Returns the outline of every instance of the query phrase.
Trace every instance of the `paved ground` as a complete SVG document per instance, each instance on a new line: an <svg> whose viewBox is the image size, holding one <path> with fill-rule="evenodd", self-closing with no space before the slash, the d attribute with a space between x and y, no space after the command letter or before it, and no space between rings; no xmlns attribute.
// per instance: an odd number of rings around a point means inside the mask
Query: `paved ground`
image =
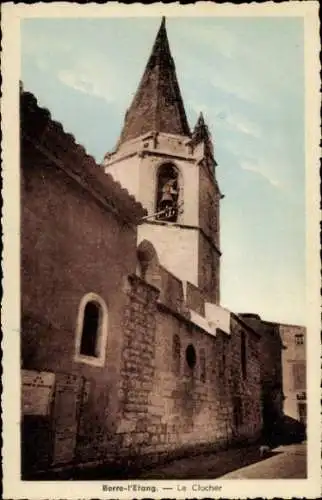
<svg viewBox="0 0 322 500"><path fill-rule="evenodd" d="M224 479L247 478L261 478L265 479L286 478L306 478L306 443L278 447L261 459L258 446L245 448L228 450L209 455L202 455L194 457L177 460L165 465L159 466L149 470L143 471L137 477L141 479L215 479L220 477Z"/></svg>
<svg viewBox="0 0 322 500"><path fill-rule="evenodd" d="M278 447L270 451L265 457L260 457L259 446L255 445L247 447L231 449L174 460L165 464L137 471L125 469L124 467L115 469L103 465L95 468L79 470L58 472L32 477L25 479L54 479L99 480L160 479L174 480L187 479L212 479L261 478L265 479L292 478L306 478L306 443Z"/></svg>
<svg viewBox="0 0 322 500"><path fill-rule="evenodd" d="M275 449L276 454L266 459L248 466L244 467L222 476L222 479L271 479L306 478L307 474L306 445L305 443L293 445L283 446Z"/></svg>

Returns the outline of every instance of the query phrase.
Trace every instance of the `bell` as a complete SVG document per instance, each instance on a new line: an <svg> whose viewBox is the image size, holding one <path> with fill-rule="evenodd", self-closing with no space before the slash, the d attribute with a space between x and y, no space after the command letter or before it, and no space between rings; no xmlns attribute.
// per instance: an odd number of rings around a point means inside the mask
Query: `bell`
<svg viewBox="0 0 322 500"><path fill-rule="evenodd" d="M169 202L171 205L173 202L173 196L168 192L164 192L162 195L160 202L160 204L164 204L165 202Z"/></svg>
<svg viewBox="0 0 322 500"><path fill-rule="evenodd" d="M161 201L165 200L167 201L171 201L173 202L178 193L178 192L175 185L176 184L176 180L175 179L171 179L166 182L165 183L162 188L162 194Z"/></svg>
<svg viewBox="0 0 322 500"><path fill-rule="evenodd" d="M178 195L178 191L176 185L176 179L168 179L163 185L161 190L161 194L158 209L164 212L159 218L166 220L172 219L176 213L176 204Z"/></svg>

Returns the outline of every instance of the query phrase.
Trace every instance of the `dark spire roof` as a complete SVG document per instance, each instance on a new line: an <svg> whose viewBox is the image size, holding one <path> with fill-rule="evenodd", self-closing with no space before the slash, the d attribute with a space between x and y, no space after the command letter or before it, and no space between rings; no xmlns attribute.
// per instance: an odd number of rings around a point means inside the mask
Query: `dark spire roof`
<svg viewBox="0 0 322 500"><path fill-rule="evenodd" d="M163 18L142 78L131 105L126 114L124 124L119 143L120 144L128 140L133 139L143 134L154 131L168 133L178 135L190 136L190 131L176 75L175 66L170 50L165 23L165 18Z"/></svg>
<svg viewBox="0 0 322 500"><path fill-rule="evenodd" d="M208 128L205 122L202 111L200 113L197 122L194 128L192 136L196 143L209 138L209 133Z"/></svg>
<svg viewBox="0 0 322 500"><path fill-rule="evenodd" d="M211 135L207 125L206 124L202 113L201 111L193 131L192 136L192 144L199 144L200 142L204 142L207 152L211 154L212 157L213 155L213 147Z"/></svg>

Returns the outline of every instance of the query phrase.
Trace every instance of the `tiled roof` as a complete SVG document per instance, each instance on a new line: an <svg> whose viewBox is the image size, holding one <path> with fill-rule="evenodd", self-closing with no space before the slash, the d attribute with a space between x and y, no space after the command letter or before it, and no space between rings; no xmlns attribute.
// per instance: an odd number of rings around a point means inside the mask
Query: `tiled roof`
<svg viewBox="0 0 322 500"><path fill-rule="evenodd" d="M22 91L20 95L20 123L22 144L29 142L37 149L48 157L59 167L76 180L84 187L91 191L105 206L109 210L120 216L125 221L136 224L147 213L140 203L136 201L134 197L108 174L104 173L103 169L97 164L92 156L88 155L83 147L76 142L74 136L65 132L61 124L53 120L50 113L47 109L39 107L35 96L28 92ZM22 155L24 150L22 146Z"/></svg>

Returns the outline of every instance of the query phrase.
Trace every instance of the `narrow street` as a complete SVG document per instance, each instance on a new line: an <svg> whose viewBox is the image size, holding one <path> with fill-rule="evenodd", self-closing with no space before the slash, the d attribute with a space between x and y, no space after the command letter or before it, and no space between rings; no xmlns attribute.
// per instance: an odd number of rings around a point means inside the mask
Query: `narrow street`
<svg viewBox="0 0 322 500"><path fill-rule="evenodd" d="M273 450L275 454L264 460L239 469L220 477L223 479L272 479L305 478L307 474L306 444L302 443L285 446L281 446Z"/></svg>
<svg viewBox="0 0 322 500"><path fill-rule="evenodd" d="M150 470L142 471L139 475L139 479L215 479L219 478L226 479L248 478L267 479L306 478L306 443L301 443L284 446L281 446L271 451L264 457L260 457L259 446L236 449L225 450L214 454L198 456L176 460L170 463L156 467Z"/></svg>
<svg viewBox="0 0 322 500"><path fill-rule="evenodd" d="M103 465L88 469L78 469L47 473L33 477L27 479L51 480L55 479L74 480L139 480L162 480L223 479L271 479L306 478L306 443L302 443L279 446L261 457L258 445L224 450L214 453L202 454L174 460L154 467L141 469L112 468L111 465Z"/></svg>

